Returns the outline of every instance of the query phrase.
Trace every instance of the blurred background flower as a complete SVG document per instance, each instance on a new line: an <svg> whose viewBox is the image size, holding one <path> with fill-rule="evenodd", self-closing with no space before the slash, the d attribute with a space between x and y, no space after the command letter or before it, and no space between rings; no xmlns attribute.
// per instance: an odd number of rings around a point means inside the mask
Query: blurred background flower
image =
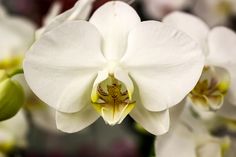
<svg viewBox="0 0 236 157"><path fill-rule="evenodd" d="M206 21L209 26L224 25L228 22L230 22L230 18L236 15L236 1L232 0L199 0L195 3L197 4L194 7L194 13Z"/></svg>

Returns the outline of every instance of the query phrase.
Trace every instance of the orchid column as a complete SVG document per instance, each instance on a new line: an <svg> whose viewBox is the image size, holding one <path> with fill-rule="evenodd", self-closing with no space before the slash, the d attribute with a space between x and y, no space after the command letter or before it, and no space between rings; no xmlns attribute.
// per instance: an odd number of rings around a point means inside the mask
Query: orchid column
<svg viewBox="0 0 236 157"><path fill-rule="evenodd" d="M24 63L24 69L26 80L36 95L49 105L56 109L56 120L58 129L69 133L78 131L88 126L101 116L107 124L113 125L120 124L128 114L150 132L154 134L162 134L168 131L169 125L169 113L168 109L178 103L190 92L197 82L200 76L204 62L204 58L200 48L191 38L178 30L156 21L148 21L142 22L137 14L130 6L125 3L117 1L113 1L105 4L97 10L92 16L89 21L80 20L75 16L76 12L80 12L81 6L77 5L68 12L56 18L53 25L49 25L47 30L31 48L27 54Z"/></svg>

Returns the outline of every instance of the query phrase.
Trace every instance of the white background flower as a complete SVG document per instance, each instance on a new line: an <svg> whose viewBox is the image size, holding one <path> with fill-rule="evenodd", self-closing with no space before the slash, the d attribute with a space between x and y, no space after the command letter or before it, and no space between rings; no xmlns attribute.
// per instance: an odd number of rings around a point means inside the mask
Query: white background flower
<svg viewBox="0 0 236 157"><path fill-rule="evenodd" d="M153 19L162 19L164 16L173 11L180 10L186 8L191 5L195 1L191 0L142 0L142 3L144 7L144 10L147 16L152 18Z"/></svg>
<svg viewBox="0 0 236 157"><path fill-rule="evenodd" d="M205 20L208 25L210 26L225 25L229 19L228 18L236 13L236 1L234 0L197 0L193 11L194 11L195 14Z"/></svg>
<svg viewBox="0 0 236 157"><path fill-rule="evenodd" d="M0 60L5 59L9 59L13 56L21 56L23 57L25 51L27 50L34 39L34 36L35 26L27 20L23 18L19 17L10 16L5 12L4 14L0 15L0 36L1 34L0 43L0 50L1 54L0 56Z"/></svg>
<svg viewBox="0 0 236 157"><path fill-rule="evenodd" d="M26 135L27 137L28 126L23 110L20 110L14 117L8 120L1 122L0 123L0 144L3 145L9 145L13 147L16 146L20 147L24 147L27 146L27 142Z"/></svg>
<svg viewBox="0 0 236 157"><path fill-rule="evenodd" d="M191 113L188 107L186 107L180 118L180 119L174 127L170 132L162 136L158 136L156 140L155 146L156 156L159 157L222 157L222 145L229 145L229 138L225 137L226 138L217 138L212 136L204 125L199 119L195 119Z"/></svg>
<svg viewBox="0 0 236 157"><path fill-rule="evenodd" d="M211 30L208 27L201 19L189 14L179 12L175 12L170 14L164 18L164 22L172 26L174 26L191 36L194 39L201 45L204 52L206 60L205 65L208 66L214 66L223 68L229 73L230 77L230 86L227 94L225 98L224 111L225 107L229 106L232 110L233 107L229 105L235 105L236 101L236 55L235 51L236 47L236 34L231 30L224 27L217 27ZM221 77L222 73L218 73L219 77ZM234 112L231 113L234 114Z"/></svg>
<svg viewBox="0 0 236 157"><path fill-rule="evenodd" d="M95 121L99 116L92 106L90 97L93 89L102 81L108 77L108 73L113 73L115 78L124 83L130 95L134 94L134 98L137 102L135 107L130 114L132 118L144 126L145 129L154 134L161 134L167 132L169 125L169 119L168 108L180 102L184 97L194 86L199 78L203 65L203 57L201 51L196 43L186 35L173 28L156 21L141 22L135 11L128 5L118 1L113 2L108 2L97 10L90 19L89 22L78 20L76 15L75 17L66 21L64 17L68 17L68 13L63 14L57 18L57 24L49 25L50 27L32 47L26 56L24 64L25 77L29 85L39 98L57 110L56 118L57 126L60 130L67 132L76 132L86 127ZM78 11L79 6L77 4L70 12L71 15Z"/></svg>

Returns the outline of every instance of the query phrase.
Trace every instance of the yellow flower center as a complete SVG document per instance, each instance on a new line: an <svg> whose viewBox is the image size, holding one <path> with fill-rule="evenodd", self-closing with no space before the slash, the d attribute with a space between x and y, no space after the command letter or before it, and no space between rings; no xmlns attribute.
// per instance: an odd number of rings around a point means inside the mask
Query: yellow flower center
<svg viewBox="0 0 236 157"><path fill-rule="evenodd" d="M18 55L10 57L0 60L0 69L3 69L8 71L8 72L17 68L21 67L23 59L23 56L21 55Z"/></svg>
<svg viewBox="0 0 236 157"><path fill-rule="evenodd" d="M220 108L223 103L224 97L227 92L228 91L230 82L228 78L229 78L229 75L225 70L223 74L221 68L221 73L213 67L205 67L203 71L200 79L197 84L191 92L190 91L189 97L194 107L198 107L202 108L206 110L216 110ZM222 76L226 75L225 76L225 77Z"/></svg>
<svg viewBox="0 0 236 157"><path fill-rule="evenodd" d="M227 1L223 0L224 1L220 1L216 6L216 11L220 14L226 16L230 15L232 12L232 8L231 4Z"/></svg>
<svg viewBox="0 0 236 157"><path fill-rule="evenodd" d="M97 99L96 101L92 101L92 103L97 112L103 117L104 121L110 125L120 124L123 120L135 106L135 101L132 101L129 95L127 90L123 84L123 83L116 79L113 75L109 75L109 78L99 84L97 88Z"/></svg>

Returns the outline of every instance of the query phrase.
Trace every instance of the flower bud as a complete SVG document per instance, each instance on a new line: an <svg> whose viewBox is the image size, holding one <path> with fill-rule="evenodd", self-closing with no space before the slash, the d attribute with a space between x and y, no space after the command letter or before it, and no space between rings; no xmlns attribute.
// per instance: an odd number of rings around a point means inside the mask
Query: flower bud
<svg viewBox="0 0 236 157"><path fill-rule="evenodd" d="M19 110L23 104L24 102L24 93L23 89L19 83L9 78L4 70L0 70L0 121L2 121L10 118L14 116Z"/></svg>

